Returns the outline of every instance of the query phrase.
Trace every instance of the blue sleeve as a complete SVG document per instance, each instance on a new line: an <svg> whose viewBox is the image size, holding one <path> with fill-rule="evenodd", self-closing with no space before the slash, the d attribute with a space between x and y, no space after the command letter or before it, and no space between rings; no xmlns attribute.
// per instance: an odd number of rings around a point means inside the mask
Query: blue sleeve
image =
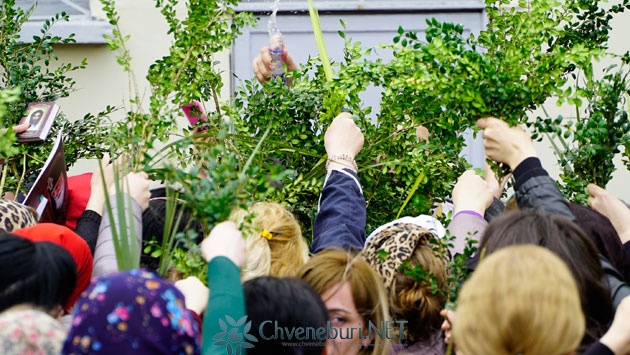
<svg viewBox="0 0 630 355"><path fill-rule="evenodd" d="M366 205L357 174L347 168L342 171L332 170L327 176L321 193L318 210L314 224L313 240L310 248L312 253L316 253L324 249L337 247L362 249L365 243Z"/></svg>

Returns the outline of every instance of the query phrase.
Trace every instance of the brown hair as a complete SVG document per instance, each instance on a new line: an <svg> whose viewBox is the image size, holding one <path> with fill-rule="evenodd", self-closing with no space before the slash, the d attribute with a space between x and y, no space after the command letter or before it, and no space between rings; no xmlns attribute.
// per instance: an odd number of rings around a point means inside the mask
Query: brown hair
<svg viewBox="0 0 630 355"><path fill-rule="evenodd" d="M408 320L406 339L412 342L425 341L434 333L440 330L443 319L440 314L446 303L446 294L448 290L446 263L444 257L439 256L430 242L425 238L419 241L409 259L409 267L413 268L420 265L436 284L432 285L428 280L418 281L403 272L397 272L394 283L395 287L391 291L389 296L392 318L398 320Z"/></svg>
<svg viewBox="0 0 630 355"><path fill-rule="evenodd" d="M246 237L246 250L247 258L242 277L244 281L260 276L267 276L284 277L295 276L298 269L308 261L308 246L302 235L300 226L293 214L278 203L258 202L253 205L247 210L240 209L233 212L230 216L230 220L240 225L244 224L243 233ZM270 239L263 238L263 231L269 232ZM248 216L253 216L249 225L247 222Z"/></svg>
<svg viewBox="0 0 630 355"><path fill-rule="evenodd" d="M486 257L463 286L459 296L453 328L453 338L458 348L467 355L481 355L492 354L501 355L520 354L527 355L550 354L569 354L577 349L585 328L585 322L576 283L566 265L559 257L547 249L533 245L521 245L504 248Z"/></svg>
<svg viewBox="0 0 630 355"><path fill-rule="evenodd" d="M333 287L348 282L352 291L353 300L358 312L366 324L370 322L378 326L389 320L389 311L382 279L360 256L343 250L324 250L312 257L306 265L298 272L298 276L308 283L321 295ZM360 354L370 354L385 355L389 354L390 341L384 337L376 336L372 346L362 349Z"/></svg>

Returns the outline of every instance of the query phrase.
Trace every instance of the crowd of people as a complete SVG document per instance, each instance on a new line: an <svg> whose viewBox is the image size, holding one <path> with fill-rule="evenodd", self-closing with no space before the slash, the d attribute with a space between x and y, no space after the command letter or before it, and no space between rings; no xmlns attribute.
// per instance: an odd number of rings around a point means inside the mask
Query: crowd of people
<svg viewBox="0 0 630 355"><path fill-rule="evenodd" d="M190 223L207 265L207 286L194 276L174 282L157 276L158 260L142 251L145 242L162 237L166 222L164 191L151 191L146 173L130 173L122 178L125 205L110 199L112 214L106 213L106 197L116 193L113 162L105 156L100 169L89 177L89 196L85 196L66 226L38 222L35 212L12 200L0 200L0 351L4 354L375 354L532 354L630 354L630 208L598 185L588 185L589 207L569 204L542 166L529 137L521 127L511 127L497 118L482 118L476 123L482 131L487 159L510 166L513 176L514 201L506 206L499 198L503 192L490 173L484 179L471 170L462 174L452 188L453 216L446 228L431 215L403 216L366 234L366 208L356 156L361 152L365 139L349 113L340 113L325 131L324 144L328 159L310 246L307 242L296 219L283 204L262 201L232 212L229 220L218 224L204 237L200 224ZM113 230L122 225L129 233L141 269L119 271ZM478 251L466 261L467 277L452 308L452 260L462 254L471 240L478 241ZM257 79L266 81L273 69L267 47L253 62ZM294 68L295 64L285 50L283 60ZM119 221L120 216L130 216L130 221Z"/></svg>

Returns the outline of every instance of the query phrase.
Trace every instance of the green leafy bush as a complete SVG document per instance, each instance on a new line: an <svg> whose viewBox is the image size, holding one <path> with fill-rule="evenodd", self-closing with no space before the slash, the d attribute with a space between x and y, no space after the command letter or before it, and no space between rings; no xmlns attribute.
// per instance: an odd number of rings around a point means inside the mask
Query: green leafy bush
<svg viewBox="0 0 630 355"><path fill-rule="evenodd" d="M33 37L32 43L26 43L20 39L19 32L34 10L34 6L25 10L17 7L14 0L3 0L0 4L0 89L14 88L20 91L19 99L7 103L6 110L0 121L0 127L11 127L19 122L25 113L25 109L30 102L54 101L69 96L74 90L75 80L69 75L74 71L85 68L86 64L84 59L80 64L60 63L54 52L54 45L74 43L73 35L63 38L51 35L50 30L56 23L70 20L66 13L57 14L44 21L39 35ZM61 111L54 124L50 135L55 136L60 130L64 131L64 147L67 165L75 163L79 158L92 157L98 152L104 149L103 142L105 131L101 125L101 120L115 109L108 107L96 116L89 114L80 120L69 122ZM16 144L5 164L6 190L14 191L19 186L25 187L24 180L33 182L51 151L53 140L33 144ZM1 185L0 192L5 187Z"/></svg>

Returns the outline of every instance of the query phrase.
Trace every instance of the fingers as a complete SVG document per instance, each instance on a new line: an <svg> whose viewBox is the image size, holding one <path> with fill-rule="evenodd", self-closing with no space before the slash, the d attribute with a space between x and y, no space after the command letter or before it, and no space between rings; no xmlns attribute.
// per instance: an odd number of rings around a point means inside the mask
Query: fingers
<svg viewBox="0 0 630 355"><path fill-rule="evenodd" d="M335 120L338 119L348 119L353 120L352 114L347 112L341 112L340 114L336 116Z"/></svg>
<svg viewBox="0 0 630 355"><path fill-rule="evenodd" d="M269 51L269 47L263 47L260 51L258 56L253 60L252 65L254 73L256 76L258 81L262 83L266 82L271 75L272 65L272 61L271 56Z"/></svg>
<svg viewBox="0 0 630 355"><path fill-rule="evenodd" d="M596 197L606 193L606 190L602 188L595 184L592 184L592 183L588 185L586 189L587 193L591 196Z"/></svg>
<svg viewBox="0 0 630 355"><path fill-rule="evenodd" d="M289 55L285 45L285 47L283 49L282 58L287 67L287 71L293 71L297 69L297 65L290 55Z"/></svg>
<svg viewBox="0 0 630 355"><path fill-rule="evenodd" d="M28 121L21 124L17 125L13 127L14 132L19 134L25 131L30 127L30 123Z"/></svg>

